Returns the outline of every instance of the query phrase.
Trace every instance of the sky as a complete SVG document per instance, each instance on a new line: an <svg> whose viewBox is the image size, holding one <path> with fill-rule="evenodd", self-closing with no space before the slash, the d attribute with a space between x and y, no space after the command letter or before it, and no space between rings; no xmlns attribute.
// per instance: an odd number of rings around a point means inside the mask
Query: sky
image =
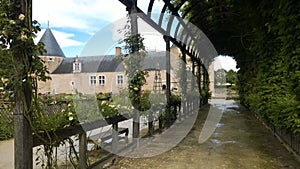
<svg viewBox="0 0 300 169"><path fill-rule="evenodd" d="M108 28L110 28L121 21L126 21L126 17L127 13L126 8L122 3L117 0L42 0L33 0L33 20L37 20L41 24L42 31L38 33L36 40L35 38L36 43L41 37L48 25L48 24L62 49L67 57L74 57L81 54L82 51L89 40L98 32L102 33L103 38L106 38L105 43L113 41L115 42L121 40L113 37L107 41L109 35ZM156 45L152 45L153 49L161 47L162 39L160 39L158 44L152 39L145 37L145 43L156 43ZM157 1L154 5L154 11L158 9L162 5L163 1ZM143 4L147 4L148 0L139 0L139 5ZM98 54L107 54L105 50Z"/></svg>
<svg viewBox="0 0 300 169"><path fill-rule="evenodd" d="M226 69L224 70L229 71L231 69L235 71L239 71L238 70L236 67L236 62L232 57L228 56L225 56L221 55L217 57L216 57L214 61L214 69L215 71L222 68L222 69Z"/></svg>
<svg viewBox="0 0 300 169"><path fill-rule="evenodd" d="M126 7L117 0L92 0L94 1L86 0L33 0L33 20L37 20L41 25L42 31L38 35L37 39L41 39L40 38L44 31L48 26L49 21L49 26L66 56L69 57L73 57L80 54L81 51L86 43L92 36L94 34L104 26L108 24L112 21L122 18L126 17Z"/></svg>
<svg viewBox="0 0 300 169"><path fill-rule="evenodd" d="M119 42L121 38L118 34L117 30L123 27L127 20L126 15L127 14L126 7L118 0L40 0L33 0L33 20L37 20L41 24L42 31L38 33L36 40L35 38L36 43L40 38L48 26L49 26L62 49L66 57L85 56L89 55L112 54L115 46L120 46ZM145 38L145 45L148 50L164 50L165 48L164 42L162 36L150 27L144 26L145 30L142 30ZM217 62L223 63L216 66L221 66L226 69L235 69L235 61L229 57L218 57ZM164 1L155 1L153 9L153 12L159 13ZM139 0L138 5L142 10L146 10L149 0ZM91 51L95 51L97 47L97 53L90 53Z"/></svg>

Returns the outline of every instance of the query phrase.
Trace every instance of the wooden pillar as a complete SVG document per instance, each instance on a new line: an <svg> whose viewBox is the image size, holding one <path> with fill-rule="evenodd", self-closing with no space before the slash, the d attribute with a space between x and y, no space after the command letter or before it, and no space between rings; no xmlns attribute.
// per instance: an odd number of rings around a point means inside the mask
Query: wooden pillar
<svg viewBox="0 0 300 169"><path fill-rule="evenodd" d="M168 36L164 36L164 39L166 43L166 97L167 101L166 110L166 124L167 126L171 125L171 75L170 77L171 71L170 54L170 40Z"/></svg>
<svg viewBox="0 0 300 169"><path fill-rule="evenodd" d="M22 84L14 89L15 100L14 115L14 163L15 169L29 169L33 168L33 153L32 149L33 143L32 131L31 127L27 118L30 118L31 114L27 111L31 108L31 94L32 90L31 87L30 82L26 79L28 72L25 72L23 67L26 58L19 53L15 52L13 58L14 56L14 66L16 69L16 75L17 83ZM14 2L21 5L20 11L16 11L16 17L21 13L26 16L25 20L27 28L31 28L31 22L32 0L15 0Z"/></svg>
<svg viewBox="0 0 300 169"><path fill-rule="evenodd" d="M187 104L186 106L187 98L187 76L186 63L187 65L186 59L186 55L185 51L182 50L182 62L183 60L182 69L182 76L181 74L182 82L182 92L183 96L182 99L182 103L180 104L184 105L182 107L182 114L180 111L179 116L179 120L181 121L183 117L184 116L182 115L187 113Z"/></svg>
<svg viewBox="0 0 300 169"><path fill-rule="evenodd" d="M153 122L154 124L154 120L153 113L154 113L152 109L149 113L148 122L148 135L151 136L154 134L154 125Z"/></svg>
<svg viewBox="0 0 300 169"><path fill-rule="evenodd" d="M163 126L163 119L162 112L163 114L162 110L159 110L159 129L162 130Z"/></svg>
<svg viewBox="0 0 300 169"><path fill-rule="evenodd" d="M204 79L205 83L205 88L207 91L208 93L209 85L210 81L209 83L209 76L208 71L205 67L204 71L205 69L204 73L205 71L205 81ZM206 95L204 104L207 104L208 102L208 95Z"/></svg>
<svg viewBox="0 0 300 169"><path fill-rule="evenodd" d="M84 133L79 134L79 167L82 169L86 169L87 167L87 137L86 132L82 132Z"/></svg>
<svg viewBox="0 0 300 169"><path fill-rule="evenodd" d="M111 149L114 154L116 154L118 150L118 140L119 142L118 137L118 122L114 123L112 125L113 128L112 133L112 145Z"/></svg>
<svg viewBox="0 0 300 169"><path fill-rule="evenodd" d="M198 80L199 89L199 93L201 98L200 99L200 103L199 104L201 108L202 103L204 99L205 98L203 98L201 93L202 93L203 84L204 80L203 75L203 64L199 63L199 68L198 66L199 71L198 76L199 82Z"/></svg>
<svg viewBox="0 0 300 169"><path fill-rule="evenodd" d="M137 0L131 0L131 5L128 10L130 18L131 26L131 35L135 36L136 35L138 34L138 30L137 13ZM134 110L133 119L133 140L136 141L140 136L140 112L138 110ZM138 52L139 49L135 49L138 51L132 51L134 52Z"/></svg>
<svg viewBox="0 0 300 169"><path fill-rule="evenodd" d="M208 81L208 73L204 65L202 63L202 77L203 81L202 82L202 86L201 90L204 90L208 88L209 81L208 83L209 79ZM203 99L202 104L206 104L208 101L208 99L206 95Z"/></svg>

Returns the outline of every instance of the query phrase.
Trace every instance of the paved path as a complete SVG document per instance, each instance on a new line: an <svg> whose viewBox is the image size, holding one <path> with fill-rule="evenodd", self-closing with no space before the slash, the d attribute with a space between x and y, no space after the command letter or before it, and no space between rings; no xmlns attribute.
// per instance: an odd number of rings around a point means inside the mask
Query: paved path
<svg viewBox="0 0 300 169"><path fill-rule="evenodd" d="M13 139L5 141L0 141L0 169L12 169L14 165L14 152L13 154L14 148L14 143Z"/></svg>
<svg viewBox="0 0 300 169"><path fill-rule="evenodd" d="M183 123L184 128L180 128L180 124L175 126L170 131L165 133L167 137L161 137L157 136L152 138L154 142L148 142L144 150L140 149L137 155L146 157L148 158L120 158L116 164L107 168L117 169L148 168L154 169L158 168L171 169L258 169L300 169L300 164L279 142L252 114L246 111L233 101L219 100L213 100L211 110L209 106L202 108L190 132L177 146L166 152L152 157L147 157L149 154L153 154L152 150L156 148L156 152L163 147L171 146L170 143L174 142L174 137L179 136L183 136L181 132L185 133L185 130L190 130L188 123L193 123L194 121L190 119ZM0 142L0 169L8 169L13 168L13 140ZM156 141L162 144L152 144ZM202 129L204 125L206 129ZM194 115L189 117L195 117Z"/></svg>
<svg viewBox="0 0 300 169"><path fill-rule="evenodd" d="M117 169L122 168L126 169L137 168L148 168L155 169L161 168L172 169L176 168L181 169L257 169L300 169L300 164L293 155L291 155L269 131L256 119L252 113L246 111L233 101L219 100L213 100L212 105L211 114L207 115L210 106L203 107L198 116L194 126L191 131L183 141L174 148L166 152L156 156L144 158L120 158L116 164L107 168ZM203 126L206 126L206 129L202 130ZM212 136L207 137L211 132ZM220 117L220 123L217 122ZM206 121L207 117L211 118ZM215 113L222 113L216 115Z"/></svg>

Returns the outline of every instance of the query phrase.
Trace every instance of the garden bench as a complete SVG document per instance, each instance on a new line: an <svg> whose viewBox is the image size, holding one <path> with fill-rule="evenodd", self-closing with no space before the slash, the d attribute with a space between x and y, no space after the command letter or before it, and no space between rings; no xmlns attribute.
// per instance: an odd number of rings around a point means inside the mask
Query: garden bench
<svg viewBox="0 0 300 169"><path fill-rule="evenodd" d="M113 129L109 129L109 130L98 133L99 134L92 135L87 138L87 142L91 144L93 144L93 149L91 150L96 151L97 151L97 149L101 148L99 144L103 143L108 140L111 139L112 139L112 133ZM127 128L118 127L118 136L123 135L121 134L125 134L125 138L127 139L129 133L129 129ZM101 142L99 142L99 139L101 139Z"/></svg>

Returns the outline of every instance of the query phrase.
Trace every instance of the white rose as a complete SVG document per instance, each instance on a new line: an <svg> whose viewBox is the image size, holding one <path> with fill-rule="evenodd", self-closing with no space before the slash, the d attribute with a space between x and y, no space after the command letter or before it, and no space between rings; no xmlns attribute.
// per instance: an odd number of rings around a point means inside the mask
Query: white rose
<svg viewBox="0 0 300 169"><path fill-rule="evenodd" d="M25 15L24 14L20 14L18 18L19 18L19 20L23 21L25 19Z"/></svg>
<svg viewBox="0 0 300 169"><path fill-rule="evenodd" d="M10 20L9 23L13 25L17 23L13 20Z"/></svg>

